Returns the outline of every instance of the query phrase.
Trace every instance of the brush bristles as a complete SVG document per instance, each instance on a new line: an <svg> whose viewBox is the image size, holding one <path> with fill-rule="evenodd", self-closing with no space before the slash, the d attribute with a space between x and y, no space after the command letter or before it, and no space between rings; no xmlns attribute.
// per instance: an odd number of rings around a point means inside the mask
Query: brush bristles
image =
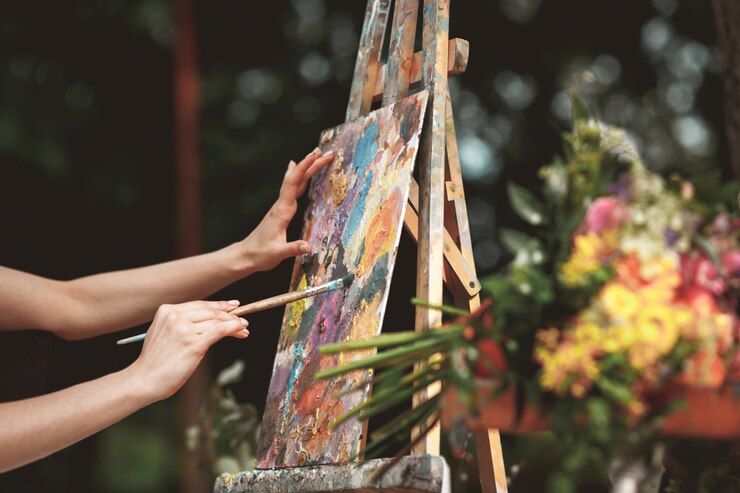
<svg viewBox="0 0 740 493"><path fill-rule="evenodd" d="M355 275L353 274L348 274L348 275L342 278L342 286L345 287L351 284L355 278Z"/></svg>

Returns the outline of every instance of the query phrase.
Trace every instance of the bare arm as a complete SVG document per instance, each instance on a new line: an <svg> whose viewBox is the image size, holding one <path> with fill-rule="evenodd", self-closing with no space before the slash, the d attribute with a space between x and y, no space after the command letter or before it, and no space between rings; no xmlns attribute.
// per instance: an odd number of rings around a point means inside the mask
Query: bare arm
<svg viewBox="0 0 740 493"><path fill-rule="evenodd" d="M206 302L198 301L175 306L165 305L159 309L149 330L140 357L129 367L121 371L47 395L19 401L0 404L0 473L37 460L87 437L116 422L150 403L169 397L181 387L196 368L211 345L225 336L244 338L248 336L246 321L226 313L235 307L226 302Z"/></svg>
<svg viewBox="0 0 740 493"><path fill-rule="evenodd" d="M297 209L297 198L304 192L310 178L333 159L332 155L321 156L320 151L314 151L298 164L291 162L286 173L279 197L260 224L247 238L217 251L188 258L140 268L100 274L64 282L51 280L7 268L0 267L0 330L44 329L67 339L80 339L127 328L150 320L157 307L165 303L177 303L206 297L233 282L257 271L269 270L288 257L310 252L311 246L303 240L287 242L286 230Z"/></svg>

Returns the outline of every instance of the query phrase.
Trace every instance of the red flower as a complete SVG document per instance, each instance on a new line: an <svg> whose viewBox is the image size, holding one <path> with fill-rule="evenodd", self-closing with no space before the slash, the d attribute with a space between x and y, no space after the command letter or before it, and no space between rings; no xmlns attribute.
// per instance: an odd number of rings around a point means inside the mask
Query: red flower
<svg viewBox="0 0 740 493"><path fill-rule="evenodd" d="M475 343L479 354L475 364L474 373L478 376L491 378L506 372L508 366L503 352L501 348L496 342L491 339L485 338Z"/></svg>

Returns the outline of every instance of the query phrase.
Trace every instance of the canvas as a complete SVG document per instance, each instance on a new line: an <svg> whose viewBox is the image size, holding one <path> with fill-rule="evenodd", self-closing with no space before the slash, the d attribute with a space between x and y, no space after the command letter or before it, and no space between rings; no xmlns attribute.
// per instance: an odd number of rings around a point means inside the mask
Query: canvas
<svg viewBox="0 0 740 493"><path fill-rule="evenodd" d="M286 307L263 420L257 458L257 468L273 468L346 462L358 453L362 442L363 424L352 418L335 429L330 426L335 419L365 399L370 389L362 384L368 376L363 372L321 381L314 380L315 373L368 354L318 355L321 344L365 339L380 333L384 313L427 102L428 92L424 91L324 133L321 140L322 151L334 150L335 161L313 179L310 190L310 202L304 221L303 237L313 245L314 253L296 260L290 290L299 290L355 273L355 281L347 288L296 302ZM342 391L358 385L365 390L341 395Z"/></svg>

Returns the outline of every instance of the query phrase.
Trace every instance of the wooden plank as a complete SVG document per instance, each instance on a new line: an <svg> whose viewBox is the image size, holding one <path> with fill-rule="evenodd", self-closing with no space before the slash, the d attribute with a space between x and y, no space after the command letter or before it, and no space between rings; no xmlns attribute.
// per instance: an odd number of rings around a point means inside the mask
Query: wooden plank
<svg viewBox="0 0 740 493"><path fill-rule="evenodd" d="M446 111L446 151L447 155L446 182L447 201L446 205L445 222L446 228L454 238L466 263L475 275L475 265L460 162L450 93L448 88L446 96L447 100ZM483 493L504 493L508 491L505 466L499 432L496 428L476 431L476 446L481 485ZM467 299L467 293L457 287L453 292L457 306L469 309L472 312L480 306L480 295Z"/></svg>
<svg viewBox="0 0 740 493"><path fill-rule="evenodd" d="M390 0L368 0L364 22L355 67L346 116L346 121L351 121L369 112L371 107L373 92L380 66L380 54L385 34L387 19L390 7Z"/></svg>
<svg viewBox="0 0 740 493"><path fill-rule="evenodd" d="M422 86L430 91L430 99L423 142L419 174L420 204L416 296L433 304L443 303L443 272L445 133L445 109L446 105L449 19L449 0L424 0L423 17L423 45L426 49L422 63ZM441 312L418 306L416 310L415 330L423 331L440 326L442 321ZM440 431L438 424L411 452L415 454L439 454ZM438 386L430 386L413 396L413 405L418 406L442 390Z"/></svg>
<svg viewBox="0 0 740 493"><path fill-rule="evenodd" d="M452 274L450 278L445 272L444 282L452 291L454 284L459 284L464 288L468 295L468 297L472 297L479 293L481 289L480 283L475 274L475 269L464 258L458 246L451 235L445 229L443 242L444 258L447 265L449 265ZM412 236L413 240L418 242L419 187L415 180L412 180L409 196L409 207L407 207L404 220L404 225L407 232ZM455 278L458 282L452 283Z"/></svg>
<svg viewBox="0 0 740 493"><path fill-rule="evenodd" d="M409 81L414 53L414 46L418 13L419 0L396 0L389 51L388 60L386 67L388 84L386 84L383 98L382 107L391 104L408 95L409 91Z"/></svg>
<svg viewBox="0 0 740 493"><path fill-rule="evenodd" d="M477 457L478 457L479 471L482 493L504 493L508 492L508 488L499 432L497 429L488 429L475 432Z"/></svg>
<svg viewBox="0 0 740 493"><path fill-rule="evenodd" d="M275 469L247 471L234 474L223 474L218 478L212 492L217 493L401 493L445 493L449 489L444 487L449 481L449 469L443 457L426 455L424 456L405 456L398 458L386 458L340 464L330 464L287 469ZM386 473L380 476L376 474L381 468L387 468Z"/></svg>
<svg viewBox="0 0 740 493"><path fill-rule="evenodd" d="M454 38L449 40L448 57L448 76L452 76L459 75L465 72L467 68L469 55L469 45L468 41L460 38ZM411 63L411 69L409 77L409 89L417 89L421 84L422 52L416 52ZM387 77L387 63L380 68L374 91L373 101L380 101L383 96Z"/></svg>

